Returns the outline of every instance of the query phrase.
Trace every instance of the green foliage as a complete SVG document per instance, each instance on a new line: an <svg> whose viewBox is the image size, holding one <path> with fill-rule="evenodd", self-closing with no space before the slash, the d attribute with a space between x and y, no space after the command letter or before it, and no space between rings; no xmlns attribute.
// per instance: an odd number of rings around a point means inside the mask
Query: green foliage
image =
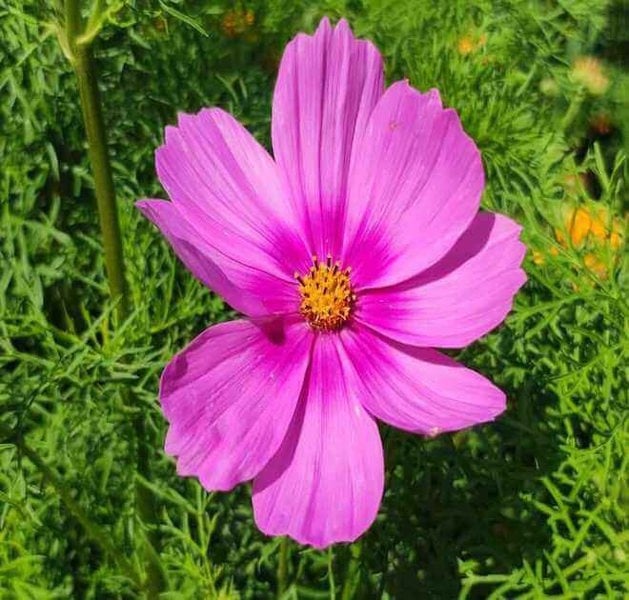
<svg viewBox="0 0 629 600"><path fill-rule="evenodd" d="M133 208L135 198L162 195L154 173L153 152L176 113L216 104L232 112L268 145L272 85L283 44L299 30L312 30L322 14L347 17L358 34L373 39L385 54L389 80L406 77L419 89L437 87L482 149L489 183L483 206L510 214L524 225L529 280L506 324L458 356L509 392L509 411L494 424L427 441L383 427L387 459L387 489L379 519L361 541L323 553L289 543L286 598L620 598L629 594L627 558L627 342L626 261L611 237L572 243L564 215L579 205L593 212L604 206L608 231L624 221L627 197L627 113L624 104L629 76L621 67L623 41L616 20L621 4L575 0L562 2L383 0L266 1L197 3L171 0L106 3L106 18L90 22L100 32L96 45L134 309L127 322L114 328L103 269L102 251L75 82L58 40L57 9L34 0L0 2L0 242L0 598L130 598L142 595L131 575L142 572L148 530L134 516L134 485L145 486L158 502L159 522L149 525L161 541L159 559L171 589L163 598L262 598L276 596L280 541L264 537L253 525L247 485L225 495L205 493L196 481L180 479L161 449L165 426L156 401L158 376L165 362L208 324L232 317L226 306L187 274L155 231ZM151 435L150 478L136 474L132 411L141 411ZM609 84L601 94L575 75L575 62L581 55L598 55ZM76 502L117 551L110 554L62 499L64 493ZM29 459L24 442L52 469L53 476ZM118 560L128 556L132 573L126 572ZM134 395L132 410L121 395Z"/></svg>

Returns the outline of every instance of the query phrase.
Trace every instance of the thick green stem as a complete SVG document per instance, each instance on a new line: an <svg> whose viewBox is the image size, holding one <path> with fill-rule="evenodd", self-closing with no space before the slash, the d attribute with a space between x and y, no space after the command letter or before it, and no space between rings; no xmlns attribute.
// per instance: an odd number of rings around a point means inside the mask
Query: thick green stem
<svg viewBox="0 0 629 600"><path fill-rule="evenodd" d="M567 110L564 115L561 121L561 131L564 133L573 122L578 115L582 105L583 101L583 92L577 92L572 98L569 105Z"/></svg>
<svg viewBox="0 0 629 600"><path fill-rule="evenodd" d="M105 257L105 263L111 296L118 302L117 313L119 320L123 320L128 314L129 304L126 284L121 234L117 210L115 192L102 111L102 106L91 44L82 44L77 41L81 33L80 0L66 0L66 38L77 80L88 146L88 152L93 176Z"/></svg>
<svg viewBox="0 0 629 600"><path fill-rule="evenodd" d="M342 592L341 596L341 600L351 600L354 596L358 582L360 559L362 548L362 544L360 541L351 545L350 548L351 557L348 565Z"/></svg>
<svg viewBox="0 0 629 600"><path fill-rule="evenodd" d="M280 540L277 574L277 595L278 599L282 598L287 589L288 569L288 547L289 541L287 537L285 537Z"/></svg>
<svg viewBox="0 0 629 600"><path fill-rule="evenodd" d="M88 154L93 176L105 257L105 263L111 296L117 303L116 310L119 323L129 315L130 303L126 282L121 232L118 217L112 171L107 146L107 142L95 62L90 40L81 40L83 26L80 9L80 0L65 0L65 34L67 47L76 76L88 146ZM146 556L147 570L146 591L150 597L156 597L165 585L165 578L158 558L159 536L149 527L157 521L157 512L153 496L147 489L136 483L135 495L139 518L148 528L148 541L151 547ZM150 480L150 465L147 447L148 434L143 413L137 410L133 418L133 426L137 448L137 470L146 479ZM125 404L133 406L133 400L128 390L122 389Z"/></svg>
<svg viewBox="0 0 629 600"><path fill-rule="evenodd" d="M147 565L147 580L146 585L149 598L157 597L161 591L167 587L165 574L158 554L161 547L161 541L157 532L150 527L158 522L158 513L154 495L136 479L135 486L135 499L139 517L144 524L149 526L147 534L148 547L146 555ZM150 480L150 467L147 443L148 433L145 425L144 416L139 411L134 417L133 423L137 447L137 470L145 479Z"/></svg>

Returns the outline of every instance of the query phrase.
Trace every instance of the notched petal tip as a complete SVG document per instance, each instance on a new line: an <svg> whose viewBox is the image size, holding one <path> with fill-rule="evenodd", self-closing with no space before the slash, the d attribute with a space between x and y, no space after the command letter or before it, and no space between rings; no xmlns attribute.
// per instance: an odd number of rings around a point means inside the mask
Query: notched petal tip
<svg viewBox="0 0 629 600"><path fill-rule="evenodd" d="M177 125L178 133L180 133L180 130L184 130L187 126L197 124L202 115L205 109L201 109L201 110L195 113L179 112L177 114Z"/></svg>
<svg viewBox="0 0 629 600"><path fill-rule="evenodd" d="M302 32L297 33L287 46L287 48L297 41L313 41L321 43L323 41L319 38L330 36L339 37L345 37L351 42L361 45L369 45L380 57L380 53L376 46L369 40L356 38L356 37L347 19L342 18L334 25L327 15L326 15L322 17L313 33L309 34Z"/></svg>
<svg viewBox="0 0 629 600"><path fill-rule="evenodd" d="M226 111L219 107L211 106L213 107L203 107L195 113L179 112L177 122L179 128L183 130L191 128L196 128L205 124L209 121L216 124L222 119L232 119L233 117Z"/></svg>
<svg viewBox="0 0 629 600"><path fill-rule="evenodd" d="M175 140L178 139L179 133L177 125L167 125L164 129L164 143L156 149L156 154L167 146ZM181 113L178 113L178 120L179 118Z"/></svg>
<svg viewBox="0 0 629 600"><path fill-rule="evenodd" d="M321 31L328 31L333 29L333 27L329 18L326 14L321 19L318 26L317 25L316 33L319 33Z"/></svg>
<svg viewBox="0 0 629 600"><path fill-rule="evenodd" d="M493 230L502 232L497 235L494 243L514 243L515 246L521 246L525 247L521 239L521 235L524 229L523 225L505 215L498 213L482 212L476 217L480 220L493 220Z"/></svg>
<svg viewBox="0 0 629 600"><path fill-rule="evenodd" d="M429 108L433 109L437 108L445 111L449 109L444 108L439 90L436 88L431 88L424 92L414 87L408 78L395 81L391 84L387 90L387 94L398 94L404 99L411 99L416 102L417 101L425 102L428 101L427 105L423 109Z"/></svg>
<svg viewBox="0 0 629 600"><path fill-rule="evenodd" d="M517 285L512 301L511 308L515 300L515 297L518 291L525 285L528 280L528 277L524 269L520 268L516 270L519 277L516 281L517 281L516 285ZM524 259L526 248L523 244L522 247L521 261ZM511 312L511 310L508 311Z"/></svg>
<svg viewBox="0 0 629 600"><path fill-rule="evenodd" d="M177 111L176 124L167 125L164 129L164 142L156 150L156 158L168 147L174 146L179 149L182 145L182 133L187 130L189 131L198 129L209 120L214 121L223 118L231 118L231 115L219 107L201 107L197 112Z"/></svg>
<svg viewBox="0 0 629 600"><path fill-rule="evenodd" d="M136 201L135 200L134 206L144 214L150 209L151 202L154 202L154 200L146 199L141 199Z"/></svg>
<svg viewBox="0 0 629 600"><path fill-rule="evenodd" d="M424 94L428 95L431 100L432 101L437 104L439 108L443 109L443 104L440 92L437 88L431 88Z"/></svg>
<svg viewBox="0 0 629 600"><path fill-rule="evenodd" d="M161 199L142 199L135 202L134 206L150 221L157 226L161 228L161 224L164 220L164 215L161 213L165 210L176 210L172 203Z"/></svg>

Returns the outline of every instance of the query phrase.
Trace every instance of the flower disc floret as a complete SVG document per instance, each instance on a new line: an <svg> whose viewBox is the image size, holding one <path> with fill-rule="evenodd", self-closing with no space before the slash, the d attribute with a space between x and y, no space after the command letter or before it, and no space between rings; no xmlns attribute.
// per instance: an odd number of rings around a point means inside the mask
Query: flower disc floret
<svg viewBox="0 0 629 600"><path fill-rule="evenodd" d="M332 257L328 256L325 263L320 263L315 255L313 259L313 265L306 275L302 276L298 274L294 275L299 283L300 303L300 312L312 328L318 331L335 331L340 329L350 317L356 298L351 286L349 268L342 270L338 262L333 263Z"/></svg>

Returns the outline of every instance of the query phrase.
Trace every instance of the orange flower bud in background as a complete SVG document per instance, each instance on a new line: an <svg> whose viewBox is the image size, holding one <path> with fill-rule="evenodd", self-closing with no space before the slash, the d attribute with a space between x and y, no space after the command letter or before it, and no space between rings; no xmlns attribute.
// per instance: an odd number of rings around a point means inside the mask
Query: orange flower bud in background
<svg viewBox="0 0 629 600"><path fill-rule="evenodd" d="M466 35L458 39L457 48L458 52L462 55L467 55L471 53L475 49L474 43L470 36Z"/></svg>
<svg viewBox="0 0 629 600"><path fill-rule="evenodd" d="M231 9L224 14L222 19L221 26L222 30L226 37L233 38L239 37L241 35L251 28L255 22L255 17L254 12L250 9Z"/></svg>
<svg viewBox="0 0 629 600"><path fill-rule="evenodd" d="M466 56L483 47L487 41L487 35L484 33L480 34L474 33L467 33L459 38L457 42L457 50L462 56Z"/></svg>
<svg viewBox="0 0 629 600"><path fill-rule="evenodd" d="M604 94L609 86L609 80L604 71L601 61L594 57L590 56L580 56L574 61L570 76L573 81L583 86L593 95L600 95Z"/></svg>
<svg viewBox="0 0 629 600"><path fill-rule="evenodd" d="M590 120L589 125L591 134L598 136L605 136L610 134L614 129L614 125L609 114L605 112L601 112L594 115Z"/></svg>
<svg viewBox="0 0 629 600"><path fill-rule="evenodd" d="M609 213L607 207L602 206L595 208L590 208L586 206L580 206L566 211L564 215L564 224L563 229L557 228L554 233L558 242L565 247L571 246L577 250L591 250L583 256L583 262L586 268L603 280L608 276L607 267L597 254L599 252L607 247L614 251L619 250L622 244L622 221L617 217L610 222Z"/></svg>

